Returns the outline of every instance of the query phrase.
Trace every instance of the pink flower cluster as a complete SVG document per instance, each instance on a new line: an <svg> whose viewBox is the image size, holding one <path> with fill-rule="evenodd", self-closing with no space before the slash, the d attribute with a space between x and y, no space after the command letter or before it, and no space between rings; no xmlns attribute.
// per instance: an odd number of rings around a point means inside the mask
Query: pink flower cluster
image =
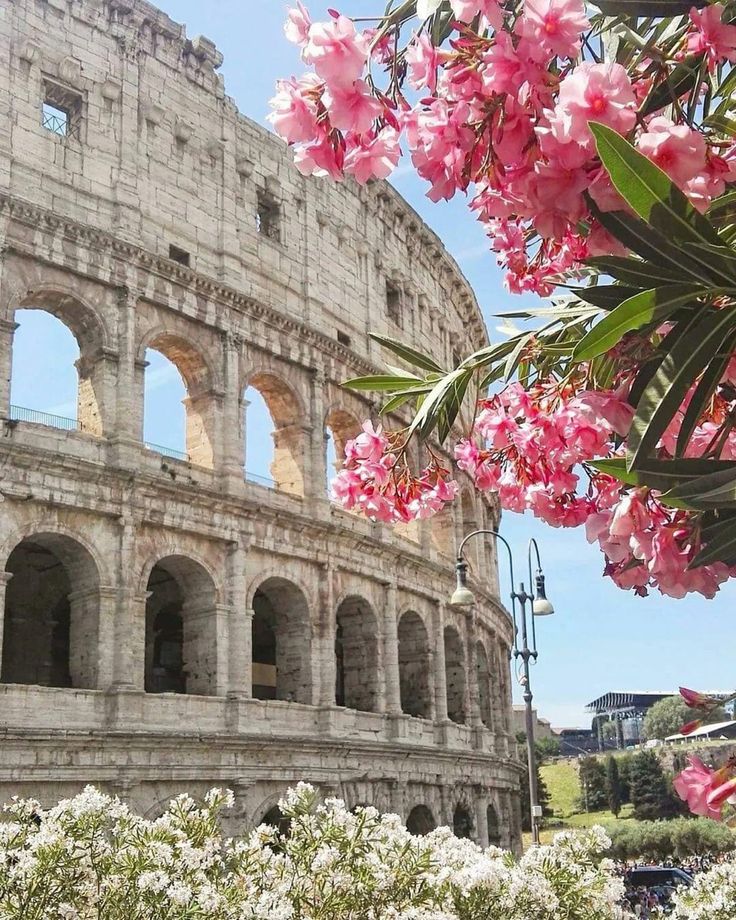
<svg viewBox="0 0 736 920"><path fill-rule="evenodd" d="M677 793L687 804L692 813L718 820L722 820L724 804L736 804L736 762L733 758L723 767L717 770L710 769L696 756L688 756L689 766L674 778L674 787Z"/></svg>
<svg viewBox="0 0 736 920"><path fill-rule="evenodd" d="M286 35L302 49L302 58L314 71L299 79L280 82L270 118L277 132L295 147L295 160L301 172L338 178L348 173L360 182L387 177L398 163L403 135L417 173L428 182L430 200L450 199L459 191L472 191L471 207L488 228L492 247L507 270L507 284L513 292L550 293L560 272L568 272L589 255L617 252L620 248L592 215L587 193L601 211L623 206L596 156L588 121L596 120L633 139L641 151L664 169L701 210L736 177L736 151L709 145L701 132L656 113L638 121L637 111L656 81L663 82L668 68L627 70L619 64L580 60L588 24L583 0L525 0L517 14L508 14L496 0L451 0L456 34L449 46L437 48L423 29L405 47L406 81L421 97L412 106L396 81L396 37L357 30L351 20L334 12L329 22L312 23L302 3L289 13ZM690 14L690 30L682 40L683 53L704 53L711 67L724 60L736 60L736 27L722 22L723 6L715 4ZM393 76L386 94L365 79L369 60L386 65ZM422 11L430 16L439 3L423 2ZM480 13L478 33L469 26Z"/></svg>
<svg viewBox="0 0 736 920"><path fill-rule="evenodd" d="M331 498L347 510L357 510L373 520L389 523L408 522L433 516L457 496L458 484L449 477L449 472L434 461L416 477L412 474L403 458L402 452L383 431L381 426L375 428L370 421L365 421L361 435L346 443L345 464L331 484Z"/></svg>

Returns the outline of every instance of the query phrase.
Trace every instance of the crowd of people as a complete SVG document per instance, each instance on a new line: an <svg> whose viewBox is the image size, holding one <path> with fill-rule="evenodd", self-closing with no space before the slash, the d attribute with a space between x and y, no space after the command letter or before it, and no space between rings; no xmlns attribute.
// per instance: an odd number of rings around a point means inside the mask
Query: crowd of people
<svg viewBox="0 0 736 920"><path fill-rule="evenodd" d="M673 908L673 897L680 883L674 876L667 877L664 872L662 883L645 885L637 884L637 874L640 878L643 874L632 871L638 869L644 872L646 867L639 863L620 863L617 868L625 880L626 888L624 902L624 907L629 914L642 920L656 920L667 915ZM732 858L731 854L715 856L694 856L686 860L665 860L659 863L658 867L681 870L692 878L697 874L706 871L718 862Z"/></svg>

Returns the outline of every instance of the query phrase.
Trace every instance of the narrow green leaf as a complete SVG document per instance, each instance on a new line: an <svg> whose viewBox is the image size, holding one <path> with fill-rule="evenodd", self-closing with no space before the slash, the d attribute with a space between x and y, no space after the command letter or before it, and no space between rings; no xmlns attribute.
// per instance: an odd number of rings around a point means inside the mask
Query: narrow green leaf
<svg viewBox="0 0 736 920"><path fill-rule="evenodd" d="M654 322L659 322L687 304L697 305L695 298L704 292L702 288L691 284L677 284L640 292L622 303L616 309L609 313L586 334L574 349L573 360L577 362L585 361L604 353L617 344L626 333Z"/></svg>
<svg viewBox="0 0 736 920"><path fill-rule="evenodd" d="M587 465L615 478L627 485L652 488L670 494L669 490L709 473L732 466L726 461L713 461L696 458L689 458L677 460L660 460L648 457L638 469L627 469L625 457L619 457L590 461Z"/></svg>
<svg viewBox="0 0 736 920"><path fill-rule="evenodd" d="M687 567L693 569L718 561L731 562L736 555L736 521L730 519L724 521L713 527L704 546Z"/></svg>
<svg viewBox="0 0 736 920"><path fill-rule="evenodd" d="M732 137L736 136L736 120L729 118L723 114L714 114L703 120L703 125L713 128L728 136Z"/></svg>
<svg viewBox="0 0 736 920"><path fill-rule="evenodd" d="M371 338L409 363L424 370L442 373L442 368L430 357L407 345L389 337L374 333L370 333Z"/></svg>
<svg viewBox="0 0 736 920"><path fill-rule="evenodd" d="M717 246L699 244L683 243L682 248L689 257L697 259L703 264L708 264L720 281L720 285L731 289L732 293L736 287L736 252L731 248L725 245Z"/></svg>
<svg viewBox="0 0 736 920"><path fill-rule="evenodd" d="M381 408L378 412L382 415L387 415L399 408L412 398L418 394L414 393L399 393L393 395Z"/></svg>
<svg viewBox="0 0 736 920"><path fill-rule="evenodd" d="M696 478L673 488L662 497L667 501L671 499L685 502L691 507L697 509L716 509L736 507L736 463L730 462L720 462L721 468L714 472Z"/></svg>
<svg viewBox="0 0 736 920"><path fill-rule="evenodd" d="M581 300L606 310L611 310L639 292L640 288L632 286L613 284L611 285L596 285L585 288L574 289L573 291ZM651 284L651 276L648 283Z"/></svg>
<svg viewBox="0 0 736 920"><path fill-rule="evenodd" d="M662 284L676 283L681 279L658 266L654 266L638 259L616 256L590 257L585 263L600 272L609 275L626 284L642 289L649 289L653 283Z"/></svg>
<svg viewBox="0 0 736 920"><path fill-rule="evenodd" d="M688 0L596 0L595 5L607 16L648 17L674 17L686 14L693 5L700 7L706 5L707 0L696 0L695 5Z"/></svg>
<svg viewBox="0 0 736 920"><path fill-rule="evenodd" d="M589 126L595 138L598 153L616 189L639 216L667 237L677 241L703 242L717 245L721 242L715 229L705 217L695 210L687 198L662 170L640 153L619 134L603 124L590 121Z"/></svg>
<svg viewBox="0 0 736 920"><path fill-rule="evenodd" d="M363 377L351 379L343 383L343 386L349 389L360 391L391 391L409 387L411 388L424 386L426 381L414 376L401 377L393 375L371 375Z"/></svg>
<svg viewBox="0 0 736 920"><path fill-rule="evenodd" d="M673 103L673 99L678 99L690 92L698 82L698 77L703 60L703 54L689 57L675 67L666 80L659 83L654 87L642 105L639 114L643 117L659 110Z"/></svg>
<svg viewBox="0 0 736 920"><path fill-rule="evenodd" d="M445 402L439 413L436 435L441 446L450 432L464 400L471 377L469 373L453 382Z"/></svg>
<svg viewBox="0 0 736 920"><path fill-rule="evenodd" d="M425 397L421 407L416 414L408 430L409 437L415 432L425 439L431 432L438 420L438 414L441 410L446 400L453 398L453 387L456 381L465 376L471 377L473 373L463 368L457 368L438 381L429 394Z"/></svg>
<svg viewBox="0 0 736 920"><path fill-rule="evenodd" d="M682 457L686 450L693 432L708 402L711 398L730 360L736 340L736 334L727 337L719 353L710 363L703 374L693 394L683 417L676 444L675 457Z"/></svg>
<svg viewBox="0 0 736 920"><path fill-rule="evenodd" d="M628 439L629 455L629 468L636 468L653 449L682 402L688 389L717 353L725 335L731 331L736 323L736 310L710 311L703 316L698 315L687 325L685 334L680 337L665 356L641 397L635 413Z"/></svg>

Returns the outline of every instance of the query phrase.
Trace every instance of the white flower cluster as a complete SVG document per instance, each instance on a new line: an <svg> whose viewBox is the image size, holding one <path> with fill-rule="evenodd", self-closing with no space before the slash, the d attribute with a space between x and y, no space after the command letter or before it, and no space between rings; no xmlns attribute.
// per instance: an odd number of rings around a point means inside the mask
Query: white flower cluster
<svg viewBox="0 0 736 920"><path fill-rule="evenodd" d="M380 815L373 807L350 812L341 800L330 799L320 805L314 788L302 783L279 803L290 824L287 836L263 827L238 840L223 839L218 826L219 810L233 805L232 793L213 789L200 804L187 795L175 798L164 815L150 822L131 813L123 803L91 788L45 812L37 803L13 801L0 822L0 919L23 920L31 917L52 920L161 920L418 920L617 920L623 889L599 855L609 844L601 830L559 835L551 845L532 849L518 861L497 848L483 849L442 827L425 837L412 837L396 815ZM736 912L708 913L709 920L732 919ZM698 920L706 914L681 914L689 920Z"/></svg>
<svg viewBox="0 0 736 920"><path fill-rule="evenodd" d="M692 886L682 890L676 895L673 916L677 920L734 920L736 916L736 861L728 861L714 867L708 871L697 876Z"/></svg>

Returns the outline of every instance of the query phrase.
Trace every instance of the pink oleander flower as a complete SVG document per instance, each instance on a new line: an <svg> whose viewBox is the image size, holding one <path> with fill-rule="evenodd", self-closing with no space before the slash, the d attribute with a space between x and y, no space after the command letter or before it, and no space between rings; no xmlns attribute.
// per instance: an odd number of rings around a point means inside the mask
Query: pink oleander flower
<svg viewBox="0 0 736 920"><path fill-rule="evenodd" d="M346 457L350 460L354 459L377 462L381 459L388 444L381 425L374 428L373 423L367 419L362 425L362 433L353 440L347 442L346 449Z"/></svg>
<svg viewBox="0 0 736 920"><path fill-rule="evenodd" d="M308 39L303 51L303 60L313 66L316 72L329 86L349 87L361 77L368 57L369 45L365 36L357 32L351 18L340 15L330 21L312 24L309 30Z"/></svg>
<svg viewBox="0 0 736 920"><path fill-rule="evenodd" d="M369 131L383 110L383 106L371 93L367 83L363 80L356 80L350 87L336 86L328 87L323 96L323 102L328 111L331 125L339 130L361 134Z"/></svg>
<svg viewBox="0 0 736 920"><path fill-rule="evenodd" d="M450 4L454 14L458 19L469 24L478 14L482 15L493 29L500 29L503 22L503 14L500 6L497 0L450 0Z"/></svg>
<svg viewBox="0 0 736 920"><path fill-rule="evenodd" d="M284 32L288 41L301 47L306 45L308 38L309 29L311 25L311 20L308 12L301 0L297 0L297 4L296 8L289 9L287 13L287 20L284 26Z"/></svg>
<svg viewBox="0 0 736 920"><path fill-rule="evenodd" d="M644 154L661 169L668 174L673 181L682 187L690 180L704 173L706 169L706 144L702 134L686 125L676 125L668 117L658 116L650 121L645 132L640 135L636 145L640 153Z"/></svg>
<svg viewBox="0 0 736 920"><path fill-rule="evenodd" d="M687 804L690 811L694 814L720 820L722 812L722 802L718 805L710 801L710 797L714 789L720 789L723 785L725 778L717 772L709 769L697 756L692 755L688 758L689 766L676 776L673 784L676 792Z"/></svg>
<svg viewBox="0 0 736 920"><path fill-rule="evenodd" d="M317 105L312 95L318 91L322 84L313 74L308 74L299 79L283 80L277 81L277 94L269 102L273 110L267 117L278 134L289 143L304 142L310 141L318 133L317 116Z"/></svg>
<svg viewBox="0 0 736 920"><path fill-rule="evenodd" d="M624 67L617 63L599 64L583 62L561 81L556 108L550 120L552 133L559 143L563 144L572 141L592 151L592 137L588 125L590 120L602 123L625 136L635 125L637 104L631 81Z"/></svg>
<svg viewBox="0 0 736 920"><path fill-rule="evenodd" d="M699 11L694 7L690 10L689 17L695 30L689 34L687 40L687 50L691 53L705 53L709 69L712 73L719 62L724 61L736 62L736 26L722 22L724 7L721 3L714 3Z"/></svg>
<svg viewBox="0 0 736 920"><path fill-rule="evenodd" d="M538 60L548 59L554 56L574 58L578 55L581 45L581 34L589 28L590 24L585 15L584 4L579 0L525 0L522 15L516 25L516 32L529 41L528 50Z"/></svg>
<svg viewBox="0 0 736 920"><path fill-rule="evenodd" d="M434 93L437 86L437 71L440 61L440 53L427 34L423 32L408 44L406 51L406 62L408 66L408 81L415 90L426 88L430 93Z"/></svg>
<svg viewBox="0 0 736 920"><path fill-rule="evenodd" d="M398 132L389 126L383 128L376 134L372 136L365 136L355 141L349 146L345 156L345 172L352 175L359 184L364 184L373 179L386 179L393 171L398 163L401 153Z"/></svg>
<svg viewBox="0 0 736 920"><path fill-rule="evenodd" d="M334 146L329 135L321 128L314 141L302 144L297 144L294 149L294 163L299 172L306 176L328 177L337 180L343 177L342 152Z"/></svg>

